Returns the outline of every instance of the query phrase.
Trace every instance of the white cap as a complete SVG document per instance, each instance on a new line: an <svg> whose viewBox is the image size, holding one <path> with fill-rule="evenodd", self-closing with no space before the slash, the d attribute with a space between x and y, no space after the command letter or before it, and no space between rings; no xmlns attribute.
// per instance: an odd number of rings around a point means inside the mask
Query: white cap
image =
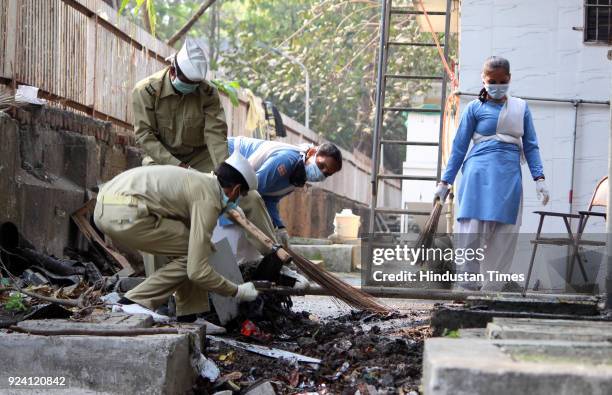
<svg viewBox="0 0 612 395"><path fill-rule="evenodd" d="M182 73L189 79L193 81L201 81L205 79L207 71L208 61L205 54L205 48L201 40L187 37L182 47L176 55L176 61Z"/></svg>
<svg viewBox="0 0 612 395"><path fill-rule="evenodd" d="M243 156L237 150L224 162L231 166L239 172L243 176L246 181L248 185L250 190L256 190L258 186L258 182L256 174L253 168L247 159Z"/></svg>

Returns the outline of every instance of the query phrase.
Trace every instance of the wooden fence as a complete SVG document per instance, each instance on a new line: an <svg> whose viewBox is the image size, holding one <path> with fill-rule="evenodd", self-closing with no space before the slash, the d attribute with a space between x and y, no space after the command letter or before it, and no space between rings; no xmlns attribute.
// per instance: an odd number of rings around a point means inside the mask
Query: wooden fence
<svg viewBox="0 0 612 395"><path fill-rule="evenodd" d="M116 11L100 0L0 0L0 82L7 84L24 84L39 87L41 96L60 106L112 122L117 127L131 134L132 127L131 90L138 81L166 66L165 59L176 51L119 15ZM356 201L370 204L370 169L369 158L359 158L343 150L346 159L340 176L333 177L321 184L323 188ZM222 98L226 114L230 135L240 135L245 124L248 105L243 99L238 107L232 107L227 98ZM285 141L321 143L324 139L290 118L285 117L289 134ZM386 205L399 207L400 195L399 182L388 181L383 184Z"/></svg>

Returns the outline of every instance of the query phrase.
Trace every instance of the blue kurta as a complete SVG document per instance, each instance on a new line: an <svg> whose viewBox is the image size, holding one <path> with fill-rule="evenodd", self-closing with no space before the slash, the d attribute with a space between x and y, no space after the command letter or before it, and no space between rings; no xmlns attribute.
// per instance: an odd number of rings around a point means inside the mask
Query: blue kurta
<svg viewBox="0 0 612 395"><path fill-rule="evenodd" d="M263 199L275 227L284 227L278 209L278 204L281 198L287 195L293 191L292 186L289 180L292 171L297 163L301 158L301 154L296 148L295 150L287 149L278 150L265 159L259 168L255 169L258 180L258 191ZM265 140L243 137L241 137L240 152L247 160L261 145L269 142ZM228 137L228 148L230 156L234 151L234 147L235 137ZM287 190L286 194L282 190Z"/></svg>
<svg viewBox="0 0 612 395"><path fill-rule="evenodd" d="M520 149L517 145L494 140L484 141L474 145L466 157L466 153L475 132L485 136L495 135L499 116L503 104L490 101L484 103L474 99L463 111L447 167L442 180L452 184L463 163L462 178L457 195L459 203L457 219L476 219L484 221L494 221L507 224L515 224L522 196ZM530 110L526 107L524 118L524 134L522 138L524 154L533 178L544 175L536 135Z"/></svg>

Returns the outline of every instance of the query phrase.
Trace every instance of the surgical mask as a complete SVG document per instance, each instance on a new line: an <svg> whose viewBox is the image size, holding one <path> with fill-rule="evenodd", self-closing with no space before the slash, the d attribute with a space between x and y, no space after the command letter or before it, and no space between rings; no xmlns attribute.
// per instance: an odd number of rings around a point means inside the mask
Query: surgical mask
<svg viewBox="0 0 612 395"><path fill-rule="evenodd" d="M229 200L229 198L222 190L222 199L225 206L225 211L232 209L236 209L238 207L238 203L240 199L240 196L234 201L233 202Z"/></svg>
<svg viewBox="0 0 612 395"><path fill-rule="evenodd" d="M489 96L493 99L497 100L501 99L506 96L507 93L509 88L509 84L484 84L485 88Z"/></svg>
<svg viewBox="0 0 612 395"><path fill-rule="evenodd" d="M306 177L308 181L313 182L319 182L325 180L326 176L325 175L319 168L316 163L316 153L313 159L313 163L307 164L305 168L306 172Z"/></svg>
<svg viewBox="0 0 612 395"><path fill-rule="evenodd" d="M182 94L188 94L193 92L197 89L199 85L197 84L189 84L182 81L177 77L174 78L170 80L173 86L176 90Z"/></svg>

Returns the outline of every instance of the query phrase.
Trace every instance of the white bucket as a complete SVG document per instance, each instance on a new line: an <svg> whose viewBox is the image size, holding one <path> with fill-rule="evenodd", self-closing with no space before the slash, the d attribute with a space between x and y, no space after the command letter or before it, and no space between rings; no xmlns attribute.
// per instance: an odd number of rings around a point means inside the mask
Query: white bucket
<svg viewBox="0 0 612 395"><path fill-rule="evenodd" d="M337 213L334 220L335 232L336 235L342 238L349 239L354 239L358 237L358 235L360 224L360 216L354 215L350 209L344 209L339 213Z"/></svg>

